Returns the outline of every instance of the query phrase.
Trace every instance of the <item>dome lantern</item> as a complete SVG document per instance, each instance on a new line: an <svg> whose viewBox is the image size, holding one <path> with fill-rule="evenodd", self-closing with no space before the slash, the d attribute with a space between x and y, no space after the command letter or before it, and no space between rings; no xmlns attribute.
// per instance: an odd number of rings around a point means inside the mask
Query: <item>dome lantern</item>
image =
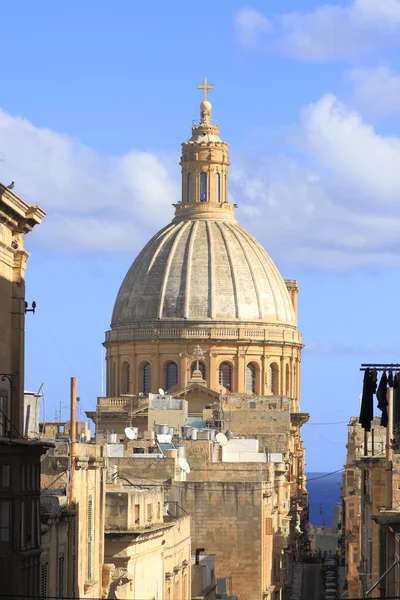
<svg viewBox="0 0 400 600"><path fill-rule="evenodd" d="M233 206L228 203L228 169L229 165L228 144L219 138L219 126L212 123L211 116L212 105L208 99L208 91L215 87L208 83L208 79L204 78L203 84L196 86L203 91L203 99L200 105L200 121L192 125L192 133L189 141L182 144L182 155L180 164L182 168L182 200L176 207L175 221L196 218L209 218L211 213L221 220L227 220L234 221L234 213Z"/></svg>

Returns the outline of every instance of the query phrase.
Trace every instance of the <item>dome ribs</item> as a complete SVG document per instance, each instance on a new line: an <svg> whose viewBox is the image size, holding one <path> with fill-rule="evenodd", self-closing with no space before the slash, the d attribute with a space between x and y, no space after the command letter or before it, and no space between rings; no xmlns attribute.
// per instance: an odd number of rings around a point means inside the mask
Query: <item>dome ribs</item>
<svg viewBox="0 0 400 600"><path fill-rule="evenodd" d="M235 271L231 250L226 237L226 233L223 226L221 227L220 223L216 222L215 221L215 225L219 230L222 237L224 243L230 269L231 276L233 287L234 294L235 314L236 318L240 320L238 297L238 286L237 275Z"/></svg>
<svg viewBox="0 0 400 600"><path fill-rule="evenodd" d="M165 295L172 263L178 244L183 233L190 225L190 222L182 222L182 227L175 227L175 238L173 242L171 250L168 256L164 272L160 295L158 311L158 318L161 319L163 318Z"/></svg>
<svg viewBox="0 0 400 600"><path fill-rule="evenodd" d="M272 260L260 243L244 229L240 228L246 237L250 246L252 246L268 282L274 299L274 303L276 314L276 319L279 321L293 324L295 320L293 311L284 281ZM276 285L272 285L271 276L275 281ZM260 255L264 256L265 261L261 260ZM280 298L277 297L277 292L279 292ZM269 274L267 271L266 267L268 265ZM274 268L270 268L272 264Z"/></svg>
<svg viewBox="0 0 400 600"><path fill-rule="evenodd" d="M184 314L184 318L188 319L190 311L191 285L192 262L193 256L193 249L199 224L199 221L196 221L192 224L189 235L188 248L188 254L186 264L186 277Z"/></svg>
<svg viewBox="0 0 400 600"><path fill-rule="evenodd" d="M206 230L208 242L208 275L209 293L208 297L209 303L208 310L208 314L211 319L215 319L215 304L214 300L215 296L215 271L214 267L215 247L214 239L210 222L206 221Z"/></svg>
<svg viewBox="0 0 400 600"><path fill-rule="evenodd" d="M245 247L241 238L243 237L242 230L236 226L227 223L226 225L236 239L242 251L247 263L252 278L254 289L256 296L257 300L258 310L260 321L263 317L262 303L255 273L252 264L252 262L249 257L247 249ZM241 235L238 235L240 231Z"/></svg>
<svg viewBox="0 0 400 600"><path fill-rule="evenodd" d="M150 262L147 271L147 275L151 270L153 265L164 246L170 238L176 231L176 226L169 229L167 231L163 230L158 239L155 235L153 239L157 238L157 242L159 238L162 238ZM151 244L152 240L151 240L145 248Z"/></svg>

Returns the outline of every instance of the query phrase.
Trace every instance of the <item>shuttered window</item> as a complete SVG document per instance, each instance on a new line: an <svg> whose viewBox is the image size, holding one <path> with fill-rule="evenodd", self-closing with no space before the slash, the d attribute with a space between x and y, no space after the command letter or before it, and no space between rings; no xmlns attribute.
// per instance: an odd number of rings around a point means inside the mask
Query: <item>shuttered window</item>
<svg viewBox="0 0 400 600"><path fill-rule="evenodd" d="M40 596L43 600L47 598L48 590L48 562L46 561L42 561L40 567Z"/></svg>
<svg viewBox="0 0 400 600"><path fill-rule="evenodd" d="M58 598L61 599L64 597L64 553L60 553L58 559Z"/></svg>
<svg viewBox="0 0 400 600"><path fill-rule="evenodd" d="M93 506L92 497L91 494L88 499L88 512L87 516L88 528L88 538L87 559L87 581L90 582L92 581L92 510Z"/></svg>

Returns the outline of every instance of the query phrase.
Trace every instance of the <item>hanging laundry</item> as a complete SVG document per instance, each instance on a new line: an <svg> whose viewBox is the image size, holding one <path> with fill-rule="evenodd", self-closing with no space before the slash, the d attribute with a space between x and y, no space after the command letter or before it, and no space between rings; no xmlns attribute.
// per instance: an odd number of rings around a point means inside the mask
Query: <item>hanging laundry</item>
<svg viewBox="0 0 400 600"><path fill-rule="evenodd" d="M394 384L393 371L391 370L389 370L388 383L389 387L392 388L393 388Z"/></svg>
<svg viewBox="0 0 400 600"><path fill-rule="evenodd" d="M387 394L388 380L385 370L383 373L376 393L378 401L378 407L382 412L380 426L387 427L388 422L388 418L387 405L388 407Z"/></svg>
<svg viewBox="0 0 400 600"><path fill-rule="evenodd" d="M371 422L373 419L373 395L375 394L377 386L377 375L376 371L367 368L364 374L362 398L359 422L366 431L371 431Z"/></svg>
<svg viewBox="0 0 400 600"><path fill-rule="evenodd" d="M393 393L393 434L395 438L399 435L400 429L400 391L398 374L395 374L394 378Z"/></svg>
<svg viewBox="0 0 400 600"><path fill-rule="evenodd" d="M397 389L399 386L399 375L397 372L394 376L393 381L393 389Z"/></svg>

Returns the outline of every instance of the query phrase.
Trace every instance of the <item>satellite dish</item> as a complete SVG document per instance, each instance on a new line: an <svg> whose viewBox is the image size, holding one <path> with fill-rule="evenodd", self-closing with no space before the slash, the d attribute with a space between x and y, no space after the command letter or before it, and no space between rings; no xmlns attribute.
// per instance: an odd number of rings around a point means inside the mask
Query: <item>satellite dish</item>
<svg viewBox="0 0 400 600"><path fill-rule="evenodd" d="M178 459L178 463L181 470L187 473L191 472L190 471L190 467L187 461L184 457L179 457Z"/></svg>
<svg viewBox="0 0 400 600"><path fill-rule="evenodd" d="M221 446L225 446L228 442L228 440L225 434L221 432L216 435L216 440Z"/></svg>
<svg viewBox="0 0 400 600"><path fill-rule="evenodd" d="M159 395L163 396L165 395L165 391L161 388L159 388L158 393L159 391Z"/></svg>
<svg viewBox="0 0 400 600"><path fill-rule="evenodd" d="M136 439L136 432L130 427L126 427L124 431L126 437L131 440Z"/></svg>

